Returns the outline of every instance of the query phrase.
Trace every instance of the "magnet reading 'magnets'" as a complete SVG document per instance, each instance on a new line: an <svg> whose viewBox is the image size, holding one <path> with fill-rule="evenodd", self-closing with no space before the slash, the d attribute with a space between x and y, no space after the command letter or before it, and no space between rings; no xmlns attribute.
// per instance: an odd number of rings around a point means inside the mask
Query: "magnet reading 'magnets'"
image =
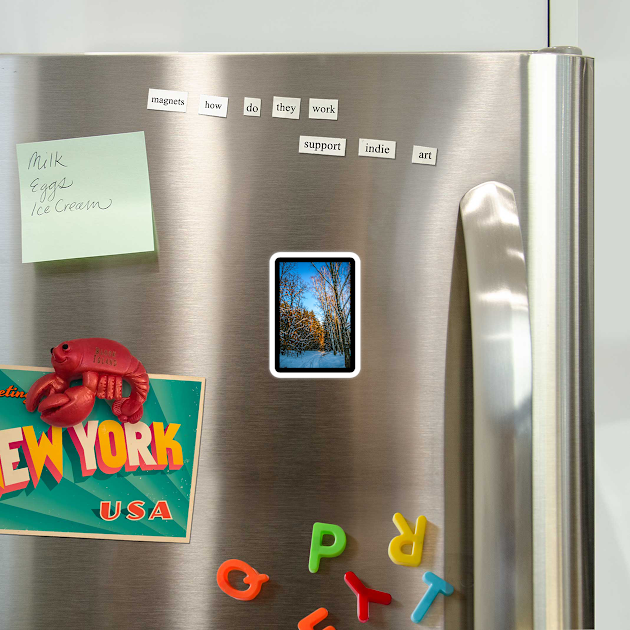
<svg viewBox="0 0 630 630"><path fill-rule="evenodd" d="M96 397L114 401L111 409L121 422L136 423L143 416L143 405L149 392L149 378L142 363L130 353L126 347L114 341L102 338L87 338L67 341L51 349L51 362L55 372L38 379L30 388L25 402L28 411L39 410L43 421L53 426L68 427L81 423L87 418L93 408ZM122 390L123 378L131 385L131 395L123 399ZM83 385L70 387L71 380L82 377Z"/></svg>

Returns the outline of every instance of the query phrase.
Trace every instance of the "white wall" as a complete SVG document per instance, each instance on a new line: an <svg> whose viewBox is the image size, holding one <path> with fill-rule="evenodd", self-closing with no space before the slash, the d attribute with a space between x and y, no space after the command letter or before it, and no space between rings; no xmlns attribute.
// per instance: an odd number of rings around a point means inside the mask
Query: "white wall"
<svg viewBox="0 0 630 630"><path fill-rule="evenodd" d="M628 628L630 616L630 439L630 298L627 257L629 252L630 210L627 193L624 188L629 176L630 166L626 151L630 143L630 48L628 42L630 27L630 3L626 0L579 0L578 42L584 53L595 57L595 384L596 448L596 628Z"/></svg>
<svg viewBox="0 0 630 630"><path fill-rule="evenodd" d="M538 49L547 45L547 0L277 0L273 2L255 0L0 0L0 51L6 52L201 51L279 51L304 52Z"/></svg>

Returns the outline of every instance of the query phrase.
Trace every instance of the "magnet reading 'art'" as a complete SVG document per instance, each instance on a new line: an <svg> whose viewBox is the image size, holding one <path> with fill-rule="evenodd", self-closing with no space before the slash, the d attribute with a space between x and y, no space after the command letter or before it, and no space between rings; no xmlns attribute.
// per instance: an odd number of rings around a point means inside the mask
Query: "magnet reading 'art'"
<svg viewBox="0 0 630 630"><path fill-rule="evenodd" d="M391 541L388 550L389 557L395 564L416 567L421 563L424 537L426 528L427 519L423 516L419 516L416 523L415 534L411 529L402 514L396 513L393 517L393 522L401 533ZM410 554L404 553L402 550L405 545L412 545L412 550Z"/></svg>
<svg viewBox="0 0 630 630"><path fill-rule="evenodd" d="M344 530L340 527L334 524L314 523L313 527L311 545L309 560L309 571L314 574L319 570L320 560L325 557L328 558L336 557L342 554L346 546L346 536ZM334 537L334 541L332 545L323 545L323 536L330 535Z"/></svg>
<svg viewBox="0 0 630 630"><path fill-rule="evenodd" d="M261 590L263 583L269 581L269 576L263 574L259 574L256 570L246 563L240 560L235 559L231 559L224 562L219 568L217 574L217 583L223 592L235 599L243 601L250 601L257 597ZM243 583L250 585L248 589L244 590L240 590L233 587L229 582L228 574L232 571L240 571L246 574Z"/></svg>
<svg viewBox="0 0 630 630"><path fill-rule="evenodd" d="M51 362L55 372L41 377L29 389L26 399L26 409L31 412L38 409L44 422L56 427L71 427L84 421L93 409L96 397L114 401L112 410L121 422L135 423L142 418L143 408L149 389L149 378L141 362L131 354L127 348L112 340L101 338L87 338L66 341L51 349ZM123 378L131 385L130 397L122 398ZM70 381L82 377L82 385L70 387Z"/></svg>

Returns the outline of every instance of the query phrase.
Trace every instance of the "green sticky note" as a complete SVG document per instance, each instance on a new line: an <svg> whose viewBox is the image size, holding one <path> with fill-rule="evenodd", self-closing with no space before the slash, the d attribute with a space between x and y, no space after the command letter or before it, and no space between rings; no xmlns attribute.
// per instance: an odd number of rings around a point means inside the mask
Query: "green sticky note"
<svg viewBox="0 0 630 630"><path fill-rule="evenodd" d="M152 208L144 132L129 133L18 144L17 153L21 200L22 236L22 263L154 251Z"/></svg>

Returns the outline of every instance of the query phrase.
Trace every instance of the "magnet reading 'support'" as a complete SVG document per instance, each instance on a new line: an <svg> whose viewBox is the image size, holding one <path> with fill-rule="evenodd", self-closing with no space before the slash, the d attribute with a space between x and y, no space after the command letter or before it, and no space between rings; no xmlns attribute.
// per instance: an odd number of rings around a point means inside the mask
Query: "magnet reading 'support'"
<svg viewBox="0 0 630 630"><path fill-rule="evenodd" d="M25 401L27 410L33 412L37 407L43 421L53 426L68 427L84 422L92 410L96 397L114 401L112 410L121 422L137 423L143 415L143 406L149 391L149 378L141 362L131 354L127 348L112 340L101 338L88 338L66 341L51 349L51 361L54 371L39 378L30 388ZM131 385L131 395L123 399L122 390L123 378ZM70 387L70 381L82 377L82 385Z"/></svg>

